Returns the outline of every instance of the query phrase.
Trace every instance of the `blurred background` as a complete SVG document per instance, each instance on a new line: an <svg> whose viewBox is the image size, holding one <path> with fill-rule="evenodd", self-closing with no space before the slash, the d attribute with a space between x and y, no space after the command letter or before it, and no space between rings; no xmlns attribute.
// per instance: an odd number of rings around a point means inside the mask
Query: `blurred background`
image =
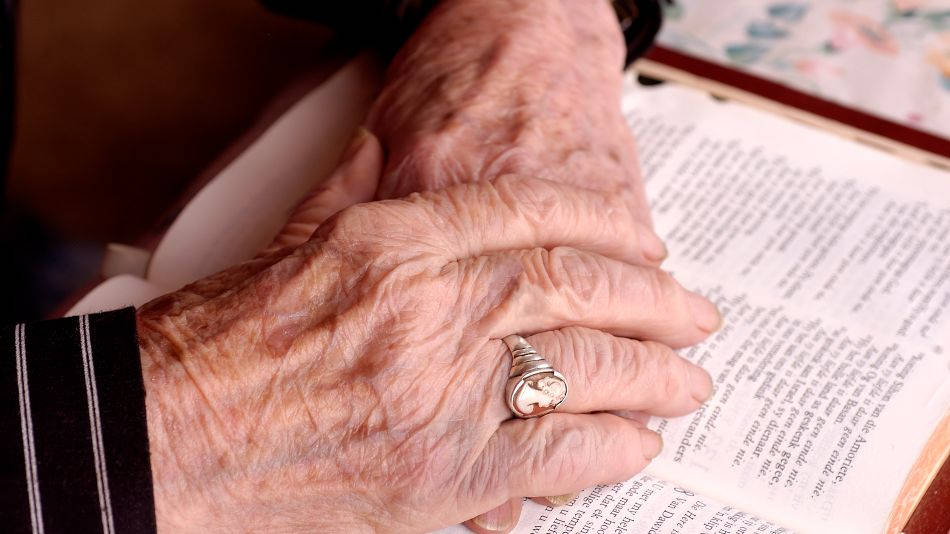
<svg viewBox="0 0 950 534"><path fill-rule="evenodd" d="M44 318L63 311L63 302L95 283L106 242L141 244L151 240L195 181L212 169L225 150L277 112L297 87L311 86L329 74L345 57L344 46L333 41L327 28L270 13L254 0L165 0L64 2L57 0L25 0L18 7L15 86L16 92L15 133L0 222L0 248L3 252L0 323Z"/></svg>

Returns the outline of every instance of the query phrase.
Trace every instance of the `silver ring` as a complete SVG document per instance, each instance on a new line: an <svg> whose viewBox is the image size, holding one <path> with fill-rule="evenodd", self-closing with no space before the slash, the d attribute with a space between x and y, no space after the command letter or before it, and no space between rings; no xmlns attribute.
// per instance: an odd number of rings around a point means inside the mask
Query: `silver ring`
<svg viewBox="0 0 950 534"><path fill-rule="evenodd" d="M564 376L556 370L521 335L509 335L502 339L508 347L513 359L505 394L508 407L515 416L521 418L529 418L541 416L552 412L567 398L568 385Z"/></svg>

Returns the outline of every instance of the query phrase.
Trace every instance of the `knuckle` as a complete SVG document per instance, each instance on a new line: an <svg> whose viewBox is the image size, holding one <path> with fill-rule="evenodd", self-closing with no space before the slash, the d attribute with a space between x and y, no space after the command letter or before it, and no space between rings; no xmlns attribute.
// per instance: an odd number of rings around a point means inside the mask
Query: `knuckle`
<svg viewBox="0 0 950 534"><path fill-rule="evenodd" d="M650 349L644 346L645 344L639 341L629 340L625 343L618 341L618 343L623 346L617 348L619 356L622 360L619 364L618 372L628 379L621 381L630 384L634 384L638 391L643 391L649 388L652 383L649 365L648 363L650 359L649 355Z"/></svg>
<svg viewBox="0 0 950 534"><path fill-rule="evenodd" d="M379 224L379 213L375 205L366 203L350 206L340 211L325 222L321 229L328 241L341 243L359 241L363 240L367 233L367 229Z"/></svg>
<svg viewBox="0 0 950 534"><path fill-rule="evenodd" d="M614 353L612 336L592 334L583 335L578 332L573 338L574 357L578 362L578 367L582 367L580 375L584 377L586 391L596 391L596 388L602 388L605 383L604 377L609 374L613 365Z"/></svg>
<svg viewBox="0 0 950 534"><path fill-rule="evenodd" d="M521 263L522 275L519 281L521 285L531 288L538 286L546 287L551 285L548 275L548 268L550 251L546 249L538 247L528 251L522 256Z"/></svg>
<svg viewBox="0 0 950 534"><path fill-rule="evenodd" d="M660 309L667 308L680 299L680 289L678 284L670 274L662 270L655 268L640 268L643 275L643 295L647 302Z"/></svg>
<svg viewBox="0 0 950 534"><path fill-rule="evenodd" d="M656 380L657 360L657 356L662 350L660 344L650 341L632 342L627 350L629 351L631 364L628 367L634 380L647 383L652 383Z"/></svg>
<svg viewBox="0 0 950 534"><path fill-rule="evenodd" d="M550 222L556 222L561 225L567 222L551 216L559 213L559 208L564 201L564 196L558 192L553 184L545 180L514 174L507 174L494 179L490 185L502 203L508 210L518 214L534 225Z"/></svg>
<svg viewBox="0 0 950 534"><path fill-rule="evenodd" d="M549 359L554 358L562 368L570 372L575 371L575 364L573 360L572 341L570 333L567 329L561 329L542 332L534 335L529 338L529 342L533 344L543 355Z"/></svg>
<svg viewBox="0 0 950 534"><path fill-rule="evenodd" d="M665 401L670 401L679 397L683 392L682 382L680 381L681 375L669 366L667 366L663 373L663 378L660 382L659 394L661 399Z"/></svg>
<svg viewBox="0 0 950 534"><path fill-rule="evenodd" d="M609 294L609 276L599 257L582 253L575 249L567 247L556 247L543 257L544 261L542 265L544 276L550 287L577 304L587 303L595 300L604 293Z"/></svg>
<svg viewBox="0 0 950 534"><path fill-rule="evenodd" d="M337 251L348 264L361 265L390 266L414 257L419 257L434 250L441 243L438 231L439 226L432 223L432 218L418 205L418 201L411 199L387 200L353 205L341 211L319 228L318 234L326 245ZM406 247L410 243L415 246Z"/></svg>
<svg viewBox="0 0 950 534"><path fill-rule="evenodd" d="M562 366L562 372L566 372L579 387L578 390L584 392L593 390L598 384L597 378L600 374L600 352L603 347L598 347L599 343L589 338L583 329L577 328L566 328L555 332L557 351L559 358L558 365Z"/></svg>
<svg viewBox="0 0 950 534"><path fill-rule="evenodd" d="M474 199L469 196L471 184L458 184L439 191L416 193L409 195L406 199L406 207L403 219L409 231L410 226L421 237L425 237L433 242L440 242L449 235L459 236L464 235L466 227L474 224L477 218L475 213L479 208L478 198Z"/></svg>
<svg viewBox="0 0 950 534"><path fill-rule="evenodd" d="M503 174L482 183L487 187L491 187L500 193L511 194L518 194L520 189L526 181L530 179L529 177L517 174Z"/></svg>
<svg viewBox="0 0 950 534"><path fill-rule="evenodd" d="M679 390L679 376L678 369L674 369L677 356L669 347L660 343L648 341L641 343L645 355L641 358L641 367L650 383L654 384L653 390L657 399L671 399Z"/></svg>
<svg viewBox="0 0 950 534"><path fill-rule="evenodd" d="M548 474L553 481L572 482L579 480L595 460L595 455L598 448L593 431L587 427L580 427L567 424L561 419L549 417L540 419L536 429L537 434L533 440L537 444L531 463L531 472Z"/></svg>
<svg viewBox="0 0 950 534"><path fill-rule="evenodd" d="M627 387L625 381L618 381L615 377L621 375L632 367L634 373L636 373L637 367L636 359L630 357L631 345L637 342L605 334L596 337L596 344L603 348L599 350L595 349L597 365L596 372L601 377L596 380L601 388L605 384L613 384L622 388Z"/></svg>
<svg viewBox="0 0 950 534"><path fill-rule="evenodd" d="M441 224L446 221L436 212L436 207L450 202L444 193L425 192L412 194L401 199L376 201L354 205L344 209L336 216L330 235L361 240L397 241L406 237L427 239L443 231Z"/></svg>
<svg viewBox="0 0 950 534"><path fill-rule="evenodd" d="M673 353L672 350L668 346L658 342L646 340L638 343L644 353L646 358L658 365L665 365Z"/></svg>

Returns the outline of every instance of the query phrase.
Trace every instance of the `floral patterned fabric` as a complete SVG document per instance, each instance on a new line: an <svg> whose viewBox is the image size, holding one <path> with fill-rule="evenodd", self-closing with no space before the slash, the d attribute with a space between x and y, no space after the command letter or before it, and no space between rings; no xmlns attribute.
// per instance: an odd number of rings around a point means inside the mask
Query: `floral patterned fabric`
<svg viewBox="0 0 950 534"><path fill-rule="evenodd" d="M950 0L828 0L794 1L720 0L677 0L667 10L663 29L657 39L661 45L705 59L743 69L760 76L841 104L950 139Z"/></svg>

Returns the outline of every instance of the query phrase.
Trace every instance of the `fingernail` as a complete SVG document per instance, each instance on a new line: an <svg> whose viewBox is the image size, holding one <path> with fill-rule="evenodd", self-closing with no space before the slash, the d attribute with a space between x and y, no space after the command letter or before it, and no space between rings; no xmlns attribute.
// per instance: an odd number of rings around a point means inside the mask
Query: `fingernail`
<svg viewBox="0 0 950 534"><path fill-rule="evenodd" d="M520 509L516 509L515 501L509 500L503 504L487 512L476 517L472 521L479 527L487 531L499 532L511 530L518 523L520 513Z"/></svg>
<svg viewBox="0 0 950 534"><path fill-rule="evenodd" d="M688 292L688 304L691 313L697 326L707 333L711 333L719 329L722 319L717 307L704 297L696 293Z"/></svg>
<svg viewBox="0 0 950 534"><path fill-rule="evenodd" d="M576 498L580 493L575 492L562 495L544 497L549 501L552 506L561 506L565 505Z"/></svg>
<svg viewBox="0 0 950 534"><path fill-rule="evenodd" d="M642 445L642 453L646 458L651 460L657 456L658 456L662 449L663 444L661 436L655 432L645 428L640 430Z"/></svg>
<svg viewBox="0 0 950 534"><path fill-rule="evenodd" d="M698 366L690 364L688 372L689 387L692 397L697 401L701 403L705 402L712 396L713 390L713 384L710 375L702 368Z"/></svg>
<svg viewBox="0 0 950 534"><path fill-rule="evenodd" d="M369 137L371 133L365 128L361 126L356 129L356 130L351 138L347 147L340 158L341 163L352 159L364 144Z"/></svg>
<svg viewBox="0 0 950 534"><path fill-rule="evenodd" d="M641 244L643 248L643 254L648 260L660 262L668 256L668 250L665 244L654 232L648 230L643 232L643 236Z"/></svg>

